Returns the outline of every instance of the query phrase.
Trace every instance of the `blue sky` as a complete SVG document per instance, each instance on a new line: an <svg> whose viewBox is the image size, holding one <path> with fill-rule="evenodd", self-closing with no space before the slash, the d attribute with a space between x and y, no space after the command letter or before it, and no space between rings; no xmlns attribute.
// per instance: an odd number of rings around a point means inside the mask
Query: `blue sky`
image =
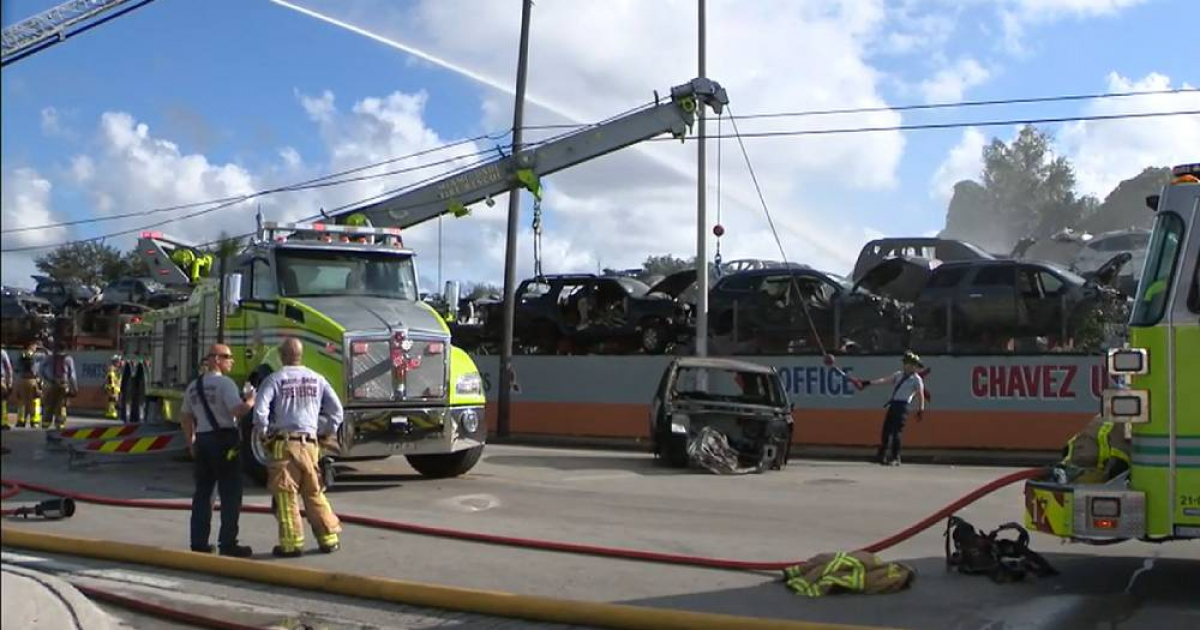
<svg viewBox="0 0 1200 630"><path fill-rule="evenodd" d="M285 183L508 127L512 97L458 73L266 0L160 0L4 69L1 79L5 229L197 201ZM729 87L735 113L920 103L1200 85L1194 27L1178 16L1178 3L1126 0L866 1L733 3L709 0L709 74ZM977 171L979 144L992 137L1010 138L1013 127L747 141L790 258L845 272L863 241L874 235L930 234L944 225L946 186ZM642 102L695 74L694 2L541 0L534 9L530 94L586 120L599 119ZM594 270L598 266L635 266L649 254L694 254L694 147L659 143L601 159L551 178L546 207L546 271ZM303 0L299 4L387 36L505 84L513 83L520 0L447 0L413 2ZM1101 194L1146 166L1199 158L1200 116L1181 119L1049 126L1060 140L1056 148L1079 165L1081 191ZM422 255L424 278L432 280L439 252L445 278L495 281L501 278L503 202L468 219L446 222L440 248L435 224L414 229L410 241ZM744 123L743 130L981 120L1199 108L1195 94L1050 105ZM733 144L725 144L722 177L725 257L778 257ZM13 247L50 244L139 226L145 218L75 228L4 235L4 283L28 284L30 254L10 252ZM264 200L264 212L282 219L379 192L382 181L361 186ZM249 204L165 228L197 241L250 227L254 208ZM57 3L11 0L3 4L4 26ZM531 124L566 122L569 117L535 106L528 113ZM531 268L527 203L521 244L523 273Z"/></svg>

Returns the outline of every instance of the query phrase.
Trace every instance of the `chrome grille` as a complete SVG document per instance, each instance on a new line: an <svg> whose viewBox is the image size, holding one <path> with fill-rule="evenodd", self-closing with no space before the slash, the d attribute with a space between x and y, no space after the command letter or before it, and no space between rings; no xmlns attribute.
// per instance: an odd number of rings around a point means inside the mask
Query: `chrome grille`
<svg viewBox="0 0 1200 630"><path fill-rule="evenodd" d="M405 385L405 398L426 400L444 398L446 394L447 381L446 372L447 358L449 350L448 340L429 340L414 338L410 357L419 358L421 363L416 367L409 369L406 374ZM441 344L441 352L436 354L429 354L428 350L432 344Z"/></svg>
<svg viewBox="0 0 1200 630"><path fill-rule="evenodd" d="M350 353L350 378L347 390L350 397L356 400L368 400L391 401L393 394L393 381L390 354L390 346L387 339L377 340L354 340L345 344L346 352ZM355 354L353 346L366 343L366 353Z"/></svg>
<svg viewBox="0 0 1200 630"><path fill-rule="evenodd" d="M407 369L395 370L391 356L391 344L389 338L348 339L344 346L348 356L349 374L347 391L349 399L366 402L405 401L427 401L447 398L448 360L450 348L449 338L424 338L411 335L412 347L407 353L409 364ZM441 344L441 351L433 354L428 352L433 344ZM362 344L366 344L365 352L355 352Z"/></svg>

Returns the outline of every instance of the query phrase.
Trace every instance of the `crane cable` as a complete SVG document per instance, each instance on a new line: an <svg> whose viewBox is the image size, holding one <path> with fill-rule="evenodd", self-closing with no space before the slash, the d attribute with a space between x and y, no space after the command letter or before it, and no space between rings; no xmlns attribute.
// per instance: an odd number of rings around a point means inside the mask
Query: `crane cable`
<svg viewBox="0 0 1200 630"><path fill-rule="evenodd" d="M771 214L762 189L745 146L742 135L738 129L737 120L730 109L730 119L733 129L733 135L737 140L758 198L783 261L784 271L788 276L816 344L822 356L826 357L830 356L825 347L809 311L808 306L801 293L799 283L792 270Z"/></svg>

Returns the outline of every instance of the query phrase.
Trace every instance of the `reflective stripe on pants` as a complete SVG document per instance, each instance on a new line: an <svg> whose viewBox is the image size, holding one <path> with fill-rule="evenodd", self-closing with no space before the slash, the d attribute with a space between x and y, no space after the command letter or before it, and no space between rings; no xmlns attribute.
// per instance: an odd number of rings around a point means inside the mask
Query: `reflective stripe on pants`
<svg viewBox="0 0 1200 630"><path fill-rule="evenodd" d="M339 543L338 534L341 530L340 522L332 510L324 494L320 478L318 463L318 448L315 443L281 439L275 439L268 443L272 460L268 472L268 488L275 499L280 545L286 551L302 549L304 542L303 523L300 516L300 502L303 502L306 515L320 546L330 546Z"/></svg>

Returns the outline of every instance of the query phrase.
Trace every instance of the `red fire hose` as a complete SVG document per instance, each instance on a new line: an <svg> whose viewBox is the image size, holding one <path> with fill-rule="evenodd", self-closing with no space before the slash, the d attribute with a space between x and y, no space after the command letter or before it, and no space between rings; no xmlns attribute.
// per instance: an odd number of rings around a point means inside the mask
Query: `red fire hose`
<svg viewBox="0 0 1200 630"><path fill-rule="evenodd" d="M188 612L148 602L143 600L127 597L105 590L87 586L73 584L72 586L89 598L102 601L151 616L181 622L192 626L222 630L259 630L260 626L251 626Z"/></svg>
<svg viewBox="0 0 1200 630"><path fill-rule="evenodd" d="M695 556L497 535L429 526L350 514L338 514L339 518L346 523L392 531L540 550L718 569L776 571L797 564L802 561L749 561ZM986 495L1016 482L1040 476L1045 470L1038 468L1018 471L1001 477L974 490L915 524L891 536L861 548L865 552L878 553L912 537ZM119 499L64 490L12 480L0 479L0 485L8 489L0 493L0 498L7 499L24 490L72 499L81 502L118 507L171 510L191 510L191 502L136 499ZM270 514L270 507L246 504L242 510L249 513Z"/></svg>

